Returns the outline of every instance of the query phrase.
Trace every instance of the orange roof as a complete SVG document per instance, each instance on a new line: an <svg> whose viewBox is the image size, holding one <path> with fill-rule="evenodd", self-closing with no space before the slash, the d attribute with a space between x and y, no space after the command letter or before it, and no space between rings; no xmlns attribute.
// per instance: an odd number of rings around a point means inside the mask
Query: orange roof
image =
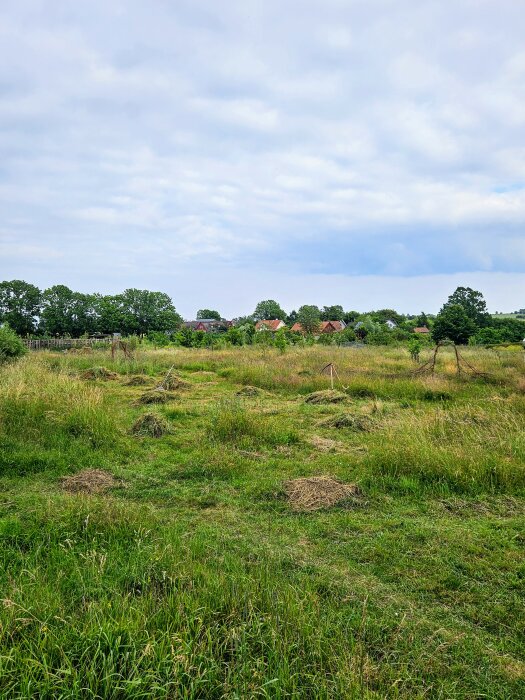
<svg viewBox="0 0 525 700"><path fill-rule="evenodd" d="M275 331L279 329L280 324L285 324L279 319L272 320L262 320L258 321L256 325L256 329L259 330L263 328L266 328L270 330Z"/></svg>
<svg viewBox="0 0 525 700"><path fill-rule="evenodd" d="M430 330L425 326L421 326L423 327L418 327L414 328L414 333L430 333Z"/></svg>

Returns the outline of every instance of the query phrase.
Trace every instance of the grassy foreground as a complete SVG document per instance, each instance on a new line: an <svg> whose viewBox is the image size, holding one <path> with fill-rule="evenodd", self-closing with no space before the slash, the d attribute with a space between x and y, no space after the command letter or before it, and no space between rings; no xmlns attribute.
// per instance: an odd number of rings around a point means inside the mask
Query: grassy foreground
<svg viewBox="0 0 525 700"><path fill-rule="evenodd" d="M453 353L444 351L434 377L413 378L407 351L381 348L314 348L279 353L252 348L217 351L176 350L139 352L133 361L113 360L102 351L89 355L36 353L0 370L0 698L364 698L520 699L525 696L525 368L521 352L465 350L466 359L489 376L482 378L456 377ZM286 479L326 474L359 485L363 495L355 502L307 514L291 510L282 488ZM153 409L168 423L171 431L159 438L133 436L129 429L151 407L136 404L142 393L161 381L171 367L189 386L175 391L171 401ZM101 495L71 494L61 489L61 477L92 468L108 470L122 484ZM344 404L307 404L303 397L330 384L318 370L332 360L340 376L335 386L348 395ZM101 365L117 373L117 379L82 380L82 371ZM354 426L338 429L322 424L340 413L358 418ZM258 396L236 396L245 384L262 389ZM129 376L144 375L147 386L128 386Z"/></svg>

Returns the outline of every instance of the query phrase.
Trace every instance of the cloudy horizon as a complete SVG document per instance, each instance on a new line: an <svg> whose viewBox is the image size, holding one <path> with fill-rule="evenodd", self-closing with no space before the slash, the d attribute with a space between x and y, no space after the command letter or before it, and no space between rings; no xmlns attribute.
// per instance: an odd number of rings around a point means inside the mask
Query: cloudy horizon
<svg viewBox="0 0 525 700"><path fill-rule="evenodd" d="M435 312L459 283L481 289L492 312L525 308L525 14L515 1L409 2L347 0L213 3L208 0L148 3L144 0L82 3L4 0L0 9L0 279L22 278L43 288L60 282L80 291L115 292L131 286L169 292L178 310L188 318L200 307L217 308L227 317L251 312L259 299L275 298L289 311L302 303L337 304L360 311L389 306L408 313Z"/></svg>

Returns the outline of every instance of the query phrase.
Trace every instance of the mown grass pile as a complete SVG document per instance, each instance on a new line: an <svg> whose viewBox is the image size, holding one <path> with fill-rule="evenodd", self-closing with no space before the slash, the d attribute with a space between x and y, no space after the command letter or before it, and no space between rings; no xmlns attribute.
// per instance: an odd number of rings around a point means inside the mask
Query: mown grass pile
<svg viewBox="0 0 525 700"><path fill-rule="evenodd" d="M525 695L524 596L525 492L525 368L520 355L467 349L463 354L488 377L456 377L453 353L440 355L435 377L416 377L407 351L381 348L326 348L317 346L280 353L262 349L137 351L131 360L96 350L92 356L35 353L0 369L0 698L283 698L377 700L385 698L518 699ZM191 388L151 412L139 402L147 387L132 378L145 376L149 387L158 386L170 371ZM319 372L329 361L336 364L343 403L304 402L309 393L330 391L330 378ZM80 379L93 366L117 373L120 381Z"/></svg>

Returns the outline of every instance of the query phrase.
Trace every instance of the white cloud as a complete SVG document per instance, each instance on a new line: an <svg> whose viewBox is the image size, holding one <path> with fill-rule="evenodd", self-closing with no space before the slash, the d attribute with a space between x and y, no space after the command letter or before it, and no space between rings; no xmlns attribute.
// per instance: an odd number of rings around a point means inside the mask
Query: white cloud
<svg viewBox="0 0 525 700"><path fill-rule="evenodd" d="M525 215L523 125L525 118L525 15L513 1L420 3L384 0L358 3L341 0L246 3L236 0L222 5L206 0L151 5L145 1L41 4L38 0L5 0L0 13L0 239L11 238L2 251L4 276L13 268L23 275L19 261L34 250L58 251L73 268L81 257L76 279L89 278L93 267L119 250L128 275L145 279L144 266L159 270L159 255L175 270L200 257L210 280L217 261L228 261L237 270L276 266L299 279L316 267L317 248L338 247L337 271L345 264L355 272L409 275L421 269L448 274L452 270L524 271L523 230ZM436 231L451 248L436 253ZM58 270L49 266L48 284Z"/></svg>

